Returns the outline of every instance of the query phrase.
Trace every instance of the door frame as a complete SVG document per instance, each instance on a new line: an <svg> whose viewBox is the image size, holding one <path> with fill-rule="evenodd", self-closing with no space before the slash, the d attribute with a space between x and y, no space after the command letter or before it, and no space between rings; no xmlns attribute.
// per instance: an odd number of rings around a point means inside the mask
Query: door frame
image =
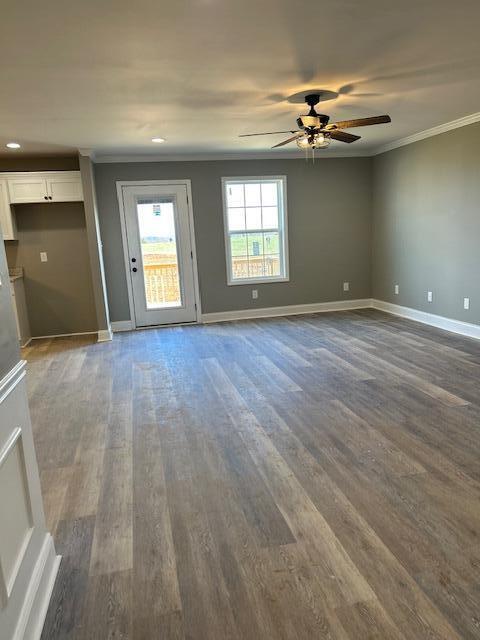
<svg viewBox="0 0 480 640"><path fill-rule="evenodd" d="M128 241L126 225L126 213L123 198L123 187L148 186L164 186L173 185L186 187L187 196L188 222L190 234L190 241L192 253L192 262L196 311L196 320L192 324L201 322L202 313L198 273L197 254L196 248L191 187L191 179L175 179L173 180L148 180L116 181L117 196L119 208L121 225L122 241L129 307L130 317L130 321L133 329L147 329L150 327L137 327L133 297L133 289L130 268L130 260L128 248ZM170 325L152 325L152 328L164 326L172 326Z"/></svg>

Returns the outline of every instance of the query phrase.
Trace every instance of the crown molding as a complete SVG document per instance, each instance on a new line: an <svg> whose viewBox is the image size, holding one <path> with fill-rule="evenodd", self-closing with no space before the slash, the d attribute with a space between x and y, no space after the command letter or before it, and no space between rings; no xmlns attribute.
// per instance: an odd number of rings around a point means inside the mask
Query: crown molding
<svg viewBox="0 0 480 640"><path fill-rule="evenodd" d="M475 123L480 121L480 112L478 112L437 126L388 143L375 149L371 155L378 155L397 148L408 145L427 138L431 137L459 128Z"/></svg>
<svg viewBox="0 0 480 640"><path fill-rule="evenodd" d="M232 160L283 160L290 159L305 160L305 156L302 152L278 153L268 153L231 154L227 153L182 154L161 155L159 154L131 155L125 154L111 155L105 154L96 154L95 159L95 163L132 163L167 162L210 161ZM315 155L315 162L324 158L365 157L372 154L359 149L358 151L351 150L347 151L323 151ZM311 156L307 159L311 162Z"/></svg>
<svg viewBox="0 0 480 640"><path fill-rule="evenodd" d="M79 155L84 157L88 157L93 161L95 158L95 150L90 148L79 148L78 151Z"/></svg>

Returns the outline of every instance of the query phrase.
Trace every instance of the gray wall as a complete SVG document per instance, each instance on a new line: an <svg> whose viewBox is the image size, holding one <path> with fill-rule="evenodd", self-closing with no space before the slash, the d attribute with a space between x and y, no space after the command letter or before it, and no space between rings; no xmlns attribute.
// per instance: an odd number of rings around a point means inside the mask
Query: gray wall
<svg viewBox="0 0 480 640"><path fill-rule="evenodd" d="M8 270L2 238L1 229L0 231L0 278L1 282L0 291L0 379L2 379L20 359L19 346L11 296L10 285L8 277Z"/></svg>
<svg viewBox="0 0 480 640"><path fill-rule="evenodd" d="M373 188L374 195L373 254L372 285L375 298L440 315L473 323L480 323L480 124L474 124L382 154L374 159ZM470 311L463 310L463 297L470 297ZM427 303L427 290L433 290L433 303ZM400 295L394 295L394 283L400 285Z"/></svg>
<svg viewBox="0 0 480 640"><path fill-rule="evenodd" d="M15 205L18 241L5 242L9 267L22 266L24 269L24 278L26 298L32 336L40 336L92 331L97 330L83 203L69 203L31 204ZM40 262L40 251L47 251L49 261L45 263Z"/></svg>
<svg viewBox="0 0 480 640"><path fill-rule="evenodd" d="M117 180L191 179L192 183L194 218L203 313L240 309L309 303L370 296L371 274L371 172L372 162L370 158L327 158L308 163L301 159L283 160L125 163L94 165L111 321L129 320L129 312L116 185ZM252 285L227 286L223 226L221 176L251 176L287 175L287 185L290 262L290 282L255 285L259 292L258 301L251 298ZM351 291L345 295L342 290L343 280L351 281Z"/></svg>

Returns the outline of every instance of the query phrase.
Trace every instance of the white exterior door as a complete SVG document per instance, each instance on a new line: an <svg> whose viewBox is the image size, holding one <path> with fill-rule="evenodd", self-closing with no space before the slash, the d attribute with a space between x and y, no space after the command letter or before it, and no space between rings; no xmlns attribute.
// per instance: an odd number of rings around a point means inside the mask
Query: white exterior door
<svg viewBox="0 0 480 640"><path fill-rule="evenodd" d="M187 196L187 188L185 184L160 184L122 186L122 194L127 245L126 249L133 301L136 327L189 322L194 322L197 318L197 311L190 220Z"/></svg>

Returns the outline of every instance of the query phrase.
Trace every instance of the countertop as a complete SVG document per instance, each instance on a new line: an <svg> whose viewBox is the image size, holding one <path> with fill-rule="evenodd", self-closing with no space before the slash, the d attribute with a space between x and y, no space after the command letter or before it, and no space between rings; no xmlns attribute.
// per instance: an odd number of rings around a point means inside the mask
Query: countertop
<svg viewBox="0 0 480 640"><path fill-rule="evenodd" d="M18 279L23 278L23 268L21 267L17 267L19 268L15 268L9 269L9 276L10 282L13 282Z"/></svg>

